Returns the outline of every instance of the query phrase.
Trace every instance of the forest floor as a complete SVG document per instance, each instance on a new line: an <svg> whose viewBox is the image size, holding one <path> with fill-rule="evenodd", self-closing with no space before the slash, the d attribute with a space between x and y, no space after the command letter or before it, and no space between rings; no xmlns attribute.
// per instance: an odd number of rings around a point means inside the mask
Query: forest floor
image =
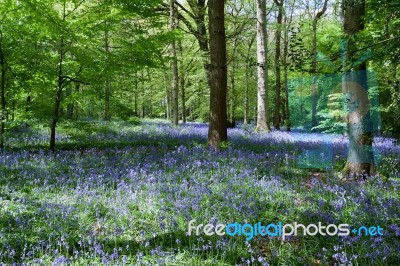
<svg viewBox="0 0 400 266"><path fill-rule="evenodd" d="M347 139L339 135L296 133L274 131L268 134L255 133L251 126L229 129L229 142L223 144L219 152L211 150L206 146L207 124L189 123L175 128L168 123L147 121L140 123L116 122L109 123L91 122L62 122L58 128L57 141L58 150L54 155L46 148L49 134L47 127L40 125L15 127L8 132L6 151L0 155L0 265L100 265L306 265L396 265L400 265L400 147L395 145L392 139L377 137L374 141L374 149L379 175L364 181L344 182L338 174L345 164ZM248 241L250 228L240 236L195 234L195 228L188 236L188 226L193 219L193 226L201 224L261 223L288 224L348 224L350 230L362 227L383 227L383 237L371 231L367 237L363 231L355 231L346 236L301 235L287 237L254 235Z"/></svg>

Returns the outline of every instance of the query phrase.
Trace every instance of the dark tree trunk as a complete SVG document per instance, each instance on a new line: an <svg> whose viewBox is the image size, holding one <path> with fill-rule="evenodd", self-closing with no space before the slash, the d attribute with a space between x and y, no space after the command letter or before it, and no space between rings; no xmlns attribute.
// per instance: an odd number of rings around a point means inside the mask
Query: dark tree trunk
<svg viewBox="0 0 400 266"><path fill-rule="evenodd" d="M235 85L235 71L238 66L237 65L237 61L233 61L232 64L231 72L230 77L230 81L231 85L229 93L229 122L232 123L235 121L235 108L236 104ZM232 56L234 57L234 53Z"/></svg>
<svg viewBox="0 0 400 266"><path fill-rule="evenodd" d="M180 81L181 87L181 93L182 111L182 122L185 123L186 123L186 107L185 84L185 78L183 73L181 71Z"/></svg>
<svg viewBox="0 0 400 266"><path fill-rule="evenodd" d="M349 146L347 162L343 172L348 176L358 177L362 176L364 179L368 176L372 175L374 166L372 146L373 139L372 132L372 122L370 118L370 103L368 97L368 89L366 67L365 62L354 66L356 59L355 51L358 49L355 40L356 35L364 29L365 0L347 0L343 2L344 10L344 32L347 39L345 49L346 57L343 63L344 70L342 87L344 95L346 96L347 109L349 110L346 121L348 124Z"/></svg>
<svg viewBox="0 0 400 266"><path fill-rule="evenodd" d="M15 98L12 103L11 119L11 121L14 121L15 119L16 102Z"/></svg>
<svg viewBox="0 0 400 266"><path fill-rule="evenodd" d="M174 39L171 43L171 53L172 59L171 63L172 75L172 96L173 118L173 124L178 127L179 119L179 108L178 99L179 95L178 80L179 80L178 73L178 64L177 59L176 44ZM176 27L175 22L176 24L175 5L174 7L175 0L170 0L170 28L173 32L174 31Z"/></svg>
<svg viewBox="0 0 400 266"><path fill-rule="evenodd" d="M224 19L224 1L218 0L209 0L208 3L209 25L210 43L211 67L210 65L209 80L211 81L210 106L210 122L208 134L208 143L212 148L217 149L222 141L227 141L227 113L226 106L227 84L227 71L226 48L226 41Z"/></svg>
<svg viewBox="0 0 400 266"><path fill-rule="evenodd" d="M77 119L79 118L79 111L78 113L79 108L78 103L75 102L72 106L73 108L72 112L76 120ZM75 85L75 93L78 94L80 93L80 84L81 86L80 82L76 82Z"/></svg>
<svg viewBox="0 0 400 266"><path fill-rule="evenodd" d="M281 54L281 32L282 28L283 6L283 0L281 1L275 0L275 2L278 7L277 25L276 36L276 40L275 61L276 83L275 97L274 120L274 128L279 130L280 126L280 105L281 99L280 101L281 85L281 64L280 60Z"/></svg>
<svg viewBox="0 0 400 266"><path fill-rule="evenodd" d="M50 142L50 150L55 153L56 139L55 137L56 133L56 128L59 116L60 107L62 95L63 85L63 70L64 52L65 54L64 47L64 36L61 36L59 55L58 77L57 89L56 94L54 108L54 113L51 125ZM65 6L64 8L64 15L65 13Z"/></svg>
<svg viewBox="0 0 400 266"><path fill-rule="evenodd" d="M138 100L137 93L135 90L134 95L134 116L137 117L138 117Z"/></svg>
<svg viewBox="0 0 400 266"><path fill-rule="evenodd" d="M63 35L61 35L60 38L59 59L58 66L58 80L56 90L56 94L54 106L54 112L52 121L50 127L50 150L55 153L56 141L56 128L59 117L60 106L62 97L62 93L64 80L63 73L63 65L65 52L64 48L64 44L65 40ZM66 16L66 8L65 3L64 1L63 10L63 17L62 21L65 22Z"/></svg>
<svg viewBox="0 0 400 266"><path fill-rule="evenodd" d="M5 87L6 71L7 67L6 66L4 51L2 46L3 36L2 32L0 32L0 62L1 68L0 87L1 93L0 91L1 96L1 100L0 121L1 119L0 126L0 149L3 150L4 148L4 137L5 129L6 109Z"/></svg>
<svg viewBox="0 0 400 266"><path fill-rule="evenodd" d="M180 83L181 96L182 114L182 122L185 123L186 123L186 115L187 117L186 110L186 104L185 85L186 82L185 77L186 73L184 63L184 57L182 43L180 39L178 42L178 47L181 59L180 66L180 77L179 75Z"/></svg>
<svg viewBox="0 0 400 266"><path fill-rule="evenodd" d="M74 107L73 103L69 103L67 106L67 109L66 116L68 119L72 119L73 117L73 111ZM72 89L69 85L66 90L66 97L67 99L70 95L71 97L72 92Z"/></svg>
<svg viewBox="0 0 400 266"><path fill-rule="evenodd" d="M27 113L30 109L31 100L31 96L29 94L26 99L26 108L25 110Z"/></svg>
<svg viewBox="0 0 400 266"><path fill-rule="evenodd" d="M135 76L134 83L135 81L134 86L134 115L135 117L139 117L138 110L138 81L139 83L138 78L137 71L135 71L135 73L134 78Z"/></svg>
<svg viewBox="0 0 400 266"><path fill-rule="evenodd" d="M106 77L104 90L105 96L104 116L104 120L107 121L111 121L111 115L110 111L111 103L110 105L111 93L111 83L109 71L106 71ZM105 32L105 39L104 37L105 45L105 51L107 55L107 57L110 51L109 38L109 33L107 29Z"/></svg>
<svg viewBox="0 0 400 266"><path fill-rule="evenodd" d="M141 115L141 118L144 118L146 114L145 113L145 86L144 73L145 72L141 71L141 94L141 107L140 111ZM166 83L167 90L169 90L169 87ZM165 74L166 75L167 75L166 71ZM167 103L169 103L168 100Z"/></svg>

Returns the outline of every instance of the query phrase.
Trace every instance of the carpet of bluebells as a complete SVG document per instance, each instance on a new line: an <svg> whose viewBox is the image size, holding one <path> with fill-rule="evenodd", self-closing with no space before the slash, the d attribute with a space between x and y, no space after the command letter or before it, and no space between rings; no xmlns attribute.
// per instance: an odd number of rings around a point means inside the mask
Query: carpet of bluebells
<svg viewBox="0 0 400 266"><path fill-rule="evenodd" d="M104 123L61 123L57 134L58 150L54 155L47 150L48 128L38 125L31 127L23 124L8 131L6 151L0 155L0 265L400 265L400 148L390 138L376 137L374 143L378 175L366 180L354 181L341 179L339 172L345 164L347 141L344 136L275 131L267 134L256 133L251 125L229 129L229 142L223 144L219 152L206 147L207 124L188 123L175 128L167 123L144 122L140 124L120 122ZM384 228L384 236L292 236L283 241L276 237L256 237L249 241L243 236L187 236L188 222L196 218L196 224L217 223L267 223L284 222L335 224L347 223L354 227L379 225ZM329 147L318 155L306 151L322 149Z"/></svg>

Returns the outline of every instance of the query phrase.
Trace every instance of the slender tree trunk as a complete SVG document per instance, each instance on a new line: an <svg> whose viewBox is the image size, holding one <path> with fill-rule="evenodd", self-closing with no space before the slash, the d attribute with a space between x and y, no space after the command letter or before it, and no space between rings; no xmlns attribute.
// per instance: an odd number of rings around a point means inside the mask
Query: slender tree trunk
<svg viewBox="0 0 400 266"><path fill-rule="evenodd" d="M55 152L56 139L55 138L56 132L56 128L59 116L61 100L62 99L63 81L63 67L64 55L65 51L64 50L64 36L61 36L59 55L58 77L57 89L56 94L54 108L54 114L53 119L51 124L50 145L50 151ZM64 7L64 14L65 12L65 5Z"/></svg>
<svg viewBox="0 0 400 266"><path fill-rule="evenodd" d="M141 74L141 89L140 93L141 97L141 106L140 108L141 118L144 118L145 116L145 86L144 73L142 69ZM169 90L167 83L165 83L167 90ZM165 72L166 77L167 76L167 72Z"/></svg>
<svg viewBox="0 0 400 266"><path fill-rule="evenodd" d="M32 99L30 93L27 98L26 96L26 106L25 111L26 113L29 112L31 105L31 101Z"/></svg>
<svg viewBox="0 0 400 266"><path fill-rule="evenodd" d="M172 59L171 63L172 73L172 97L173 105L172 103L173 109L173 124L178 127L179 119L179 108L178 99L179 95L178 80L179 80L178 73L178 66L175 40L174 39L171 43L171 53ZM174 7L175 0L170 0L170 27L171 31L174 31L176 27L175 22L176 24L175 5Z"/></svg>
<svg viewBox="0 0 400 266"><path fill-rule="evenodd" d="M184 73L181 72L180 80L181 88L181 93L182 111L182 122L185 123L186 123L186 110L185 87L185 78Z"/></svg>
<svg viewBox="0 0 400 266"><path fill-rule="evenodd" d="M285 14L285 22L284 43L284 53L283 57L284 71L284 81L283 83L285 87L285 98L284 113L286 128L287 131L290 131L291 129L290 113L289 108L289 99L287 83L288 81L288 54L289 38L288 33L289 35L289 30L291 23L292 19L292 15L291 15L288 23L287 18Z"/></svg>
<svg viewBox="0 0 400 266"><path fill-rule="evenodd" d="M313 74L312 97L312 116L311 127L313 128L317 126L316 112L317 100L317 75L316 77L317 69L317 20L313 20L312 28L313 34L312 47L313 45L312 52L313 56L312 63L312 69L311 71Z"/></svg>
<svg viewBox="0 0 400 266"><path fill-rule="evenodd" d="M227 70L226 47L226 41L224 19L224 1L218 0L209 0L208 3L209 25L210 41L210 52L211 58L210 75L209 80L211 81L210 106L210 122L208 134L208 143L212 148L217 149L222 141L227 141L227 124L226 126L227 118L226 102L227 90Z"/></svg>
<svg viewBox="0 0 400 266"><path fill-rule="evenodd" d="M181 113L182 111L182 122L185 123L186 123L186 103L185 86L186 80L185 82L185 77L186 73L184 63L184 57L182 43L180 39L178 42L178 47L181 59L180 66L180 77L179 75L180 80L181 100L181 104L182 108Z"/></svg>
<svg viewBox="0 0 400 266"><path fill-rule="evenodd" d="M256 131L262 131L267 132L270 130L269 123L269 114L268 91L268 65L267 52L268 54L267 45L266 20L266 0L257 0L257 21L256 25L257 35L257 57L258 65L257 69L258 75L257 103L257 122Z"/></svg>
<svg viewBox="0 0 400 266"><path fill-rule="evenodd" d="M137 117L138 117L138 96L136 90L134 93L134 116Z"/></svg>
<svg viewBox="0 0 400 266"><path fill-rule="evenodd" d="M281 85L281 50L281 34L282 28L283 6L283 0L281 1L275 0L275 2L278 7L277 26L276 34L276 39L275 62L276 84L275 94L275 98L274 121L274 128L279 130L280 126L280 105L281 99L280 101Z"/></svg>
<svg viewBox="0 0 400 266"><path fill-rule="evenodd" d="M2 151L4 148L4 137L5 129L6 109L5 85L6 73L6 68L7 70L5 58L4 51L2 47L3 35L1 31L0 32L0 62L1 68L0 87L1 93L0 91L1 96L1 100L0 121L1 119L0 126L0 150Z"/></svg>
<svg viewBox="0 0 400 266"><path fill-rule="evenodd" d="M313 19L312 26L313 39L312 40L312 52L313 56L312 63L312 67L311 71L313 74L312 97L312 120L311 127L313 128L317 126L317 121L316 117L317 109L317 100L318 96L317 85L317 75L316 77L317 71L317 25L320 19L325 12L326 12L328 0L324 0L324 5L321 11L319 11Z"/></svg>
<svg viewBox="0 0 400 266"><path fill-rule="evenodd" d="M171 92L169 84L169 77L167 73L165 72L164 76L164 80L166 92L166 99L165 97L166 103L166 119L169 120L170 120L171 116Z"/></svg>
<svg viewBox="0 0 400 266"><path fill-rule="evenodd" d="M135 82L134 80L135 84L134 97L134 113L135 117L139 117L138 110L138 82L137 71L135 71Z"/></svg>
<svg viewBox="0 0 400 266"><path fill-rule="evenodd" d="M60 107L62 96L63 85L64 81L63 72L63 65L65 52L64 47L64 35L61 35L60 40L59 56L58 69L58 80L57 84L55 101L54 106L54 114L50 128L50 150L55 153L56 139L56 128L59 117ZM65 22L66 14L66 8L65 3L64 1L63 10L63 17L62 21Z"/></svg>
<svg viewBox="0 0 400 266"><path fill-rule="evenodd" d="M73 111L74 107L73 103L69 103L67 107L67 111L66 115L68 119L72 119L73 117ZM69 85L66 89L66 97L67 99L70 95L71 97L72 91L72 89Z"/></svg>
<svg viewBox="0 0 400 266"><path fill-rule="evenodd" d="M16 102L15 98L12 103L12 108L11 117L11 121L14 121L15 119Z"/></svg>
<svg viewBox="0 0 400 266"><path fill-rule="evenodd" d="M104 120L107 121L111 121L111 116L110 109L111 103L110 105L111 93L111 83L109 71L106 71L106 77L104 89L105 97L104 116ZM104 38L105 50L107 57L108 57L110 51L109 42L109 31L107 30L106 29Z"/></svg>
<svg viewBox="0 0 400 266"><path fill-rule="evenodd" d="M249 97L250 78L251 74L251 48L255 40L256 36L254 34L248 46L246 58L245 73L245 86L244 105L244 124L248 124L249 122L250 114Z"/></svg>
<svg viewBox="0 0 400 266"><path fill-rule="evenodd" d="M355 39L356 35L364 29L365 0L347 0L343 2L344 6L344 32L347 39L344 51L345 51L344 70L342 88L346 97L347 109L350 110L347 116L349 143L347 163L343 171L348 176L361 177L365 178L373 174L374 166L372 146L373 139L372 132L372 122L370 116L370 103L368 97L368 89L366 67L366 63L364 62L358 65L354 65L356 58L355 52L358 48Z"/></svg>
<svg viewBox="0 0 400 266"><path fill-rule="evenodd" d="M234 122L235 118L235 77L236 61L233 61L232 64L230 78L231 88L230 86L229 101L229 122L232 123ZM234 56L233 54L232 56Z"/></svg>
<svg viewBox="0 0 400 266"><path fill-rule="evenodd" d="M249 73L249 68L248 64L246 64L245 75L245 87L244 104L244 118L243 122L244 124L248 124L249 122L249 79L248 81L249 77L248 71Z"/></svg>
<svg viewBox="0 0 400 266"><path fill-rule="evenodd" d="M79 111L78 113L79 107L77 103L74 103L73 106L73 111L72 109L73 117L74 115L75 119L78 119L79 117ZM75 93L78 94L80 93L80 84L81 86L80 82L76 82L75 85Z"/></svg>

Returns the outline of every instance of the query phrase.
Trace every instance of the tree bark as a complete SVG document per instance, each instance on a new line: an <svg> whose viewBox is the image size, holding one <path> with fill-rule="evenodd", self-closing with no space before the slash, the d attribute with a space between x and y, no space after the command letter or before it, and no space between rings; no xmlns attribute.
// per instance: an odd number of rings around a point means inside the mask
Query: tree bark
<svg viewBox="0 0 400 266"><path fill-rule="evenodd" d="M171 45L171 53L172 59L171 63L172 75L172 99L173 105L172 103L173 111L173 122L174 126L178 126L179 120L179 108L178 99L179 95L178 80L179 79L178 74L178 65L177 58L176 45L175 40L172 40ZM176 22L175 8L174 4L176 0L170 0L170 28L173 32L176 28L175 22Z"/></svg>
<svg viewBox="0 0 400 266"><path fill-rule="evenodd" d="M237 67L237 60L233 60L231 63L230 76L230 84L229 97L228 96L229 102L229 109L228 122L232 125L234 124L235 118L236 97L235 92L235 84L236 86L235 79L235 72ZM231 56L234 58L236 53L236 49L235 48Z"/></svg>
<svg viewBox="0 0 400 266"><path fill-rule="evenodd" d="M0 91L1 96L1 100L0 121L1 119L0 126L0 150L2 151L4 148L4 135L5 131L6 107L5 89L6 69L7 71L5 56L3 48L3 34L0 30L0 62L1 68L0 87L1 93Z"/></svg>
<svg viewBox="0 0 400 266"><path fill-rule="evenodd" d="M68 119L72 119L73 117L73 111L74 107L73 103L69 103L67 106L67 110L66 115ZM66 89L66 97L67 99L70 95L71 97L72 92L72 89L69 85Z"/></svg>
<svg viewBox="0 0 400 266"><path fill-rule="evenodd" d="M266 20L266 0L257 0L257 21L256 25L257 37L257 59L258 63L257 72L258 78L257 101L257 123L256 130L259 131L269 132L270 129L269 124L269 114L268 91L268 65L267 52L268 54L267 45Z"/></svg>
<svg viewBox="0 0 400 266"><path fill-rule="evenodd" d="M64 47L64 36L61 36L60 46L59 53L58 74L58 81L57 85L55 101L54 108L54 112L53 119L51 124L50 143L50 151L55 152L56 141L55 137L56 133L56 128L59 116L61 100L62 96L63 84L63 70L64 52L65 54ZM65 13L65 5L64 7L64 15Z"/></svg>
<svg viewBox="0 0 400 266"><path fill-rule="evenodd" d="M209 80L211 81L210 102L210 123L208 133L208 142L210 146L215 149L219 148L220 143L227 140L227 113L226 106L227 84L227 70L226 47L226 41L224 19L224 1L218 0L208 0L209 27L211 64L209 75L210 75Z"/></svg>
<svg viewBox="0 0 400 266"><path fill-rule="evenodd" d="M78 104L76 101L73 105L73 111L72 109L73 117L74 115L75 119L78 119L79 117L79 111L78 113L79 108ZM81 86L80 82L76 82L75 85L75 93L78 94L80 93L80 86Z"/></svg>
<svg viewBox="0 0 400 266"><path fill-rule="evenodd" d="M164 75L164 80L166 92L166 99L165 97L166 103L166 109L165 118L168 120L172 119L171 118L171 92L169 84L168 86L169 81L169 77L167 72L165 72ZM142 98L143 100L144 102L144 98Z"/></svg>
<svg viewBox="0 0 400 266"><path fill-rule="evenodd" d="M346 102L346 106L349 111L346 120L348 124L349 146L347 161L346 165L343 171L346 176L365 179L373 173L374 164L372 146L373 139L372 132L372 122L370 118L370 103L368 97L368 90L366 66L365 62L355 65L356 57L354 54L357 49L357 45L355 39L357 34L364 29L365 0L347 0L343 1L344 13L344 31L346 38L344 50L345 54L343 65L344 70L342 88Z"/></svg>
<svg viewBox="0 0 400 266"><path fill-rule="evenodd" d="M186 123L186 104L185 85L186 82L185 77L186 73L184 65L184 57L182 44L180 40L178 42L178 46L180 54L181 59L180 66L180 87L181 93L182 117L182 122L185 123Z"/></svg>
<svg viewBox="0 0 400 266"><path fill-rule="evenodd" d="M244 105L244 119L243 123L246 124L250 123L249 122L250 114L250 107L249 102L250 104L250 99L249 90L250 86L251 66L251 52L252 54L251 48L255 40L256 36L254 34L248 46L246 57L245 72L245 86Z"/></svg>
<svg viewBox="0 0 400 266"><path fill-rule="evenodd" d="M185 87L185 78L184 73L181 72L180 80L181 94L182 112L182 122L185 123L186 123L186 104Z"/></svg>
<svg viewBox="0 0 400 266"><path fill-rule="evenodd" d="M275 33L276 39L275 62L276 83L275 92L275 97L274 120L274 128L279 130L280 126L280 107L281 79L281 64L280 60L281 54L281 37L283 10L283 0L282 1L274 0L277 6L278 6L277 27L276 34Z"/></svg>
<svg viewBox="0 0 400 266"><path fill-rule="evenodd" d="M106 78L104 88L105 97L104 116L104 120L107 121L111 121L111 116L110 109L111 103L110 105L111 91L111 83L109 71L106 71ZM105 52L108 58L109 51L110 53L109 37L109 33L106 29L104 38ZM106 67L107 69L109 68L107 67Z"/></svg>
<svg viewBox="0 0 400 266"><path fill-rule="evenodd" d="M59 116L61 100L62 98L62 93L64 80L63 73L63 65L65 52L64 47L65 44L64 35L61 34L60 39L59 57L58 68L58 80L56 90L56 94L54 106L54 113L50 128L50 150L55 153L56 141L56 128ZM66 16L66 8L65 3L64 1L63 10L63 15L62 22L65 22Z"/></svg>
<svg viewBox="0 0 400 266"><path fill-rule="evenodd" d="M137 70L135 72L135 77L134 82L135 82L134 99L134 115L135 117L139 117L138 110L138 83L139 83L138 79Z"/></svg>
<svg viewBox="0 0 400 266"><path fill-rule="evenodd" d="M317 87L317 75L316 77L317 69L317 25L320 19L326 11L327 7L327 4L328 0L325 0L321 11L319 11L313 19L312 26L313 37L312 42L312 50L313 58L311 71L313 74L312 97L312 120L311 127L313 128L317 126L317 121L316 117L317 109L317 100L318 96Z"/></svg>
<svg viewBox="0 0 400 266"><path fill-rule="evenodd" d="M15 119L16 102L15 98L12 103L12 108L11 117L11 121L14 121Z"/></svg>
<svg viewBox="0 0 400 266"><path fill-rule="evenodd" d="M285 92L284 117L286 124L286 130L289 131L291 130L290 112L289 109L289 99L287 83L288 81L288 54L289 38L288 33L289 35L289 29L291 24L292 18L292 13L290 17L289 23L287 23L287 17L285 14L285 22L284 43L284 52L283 56L284 72L284 81L283 83L285 87Z"/></svg>

